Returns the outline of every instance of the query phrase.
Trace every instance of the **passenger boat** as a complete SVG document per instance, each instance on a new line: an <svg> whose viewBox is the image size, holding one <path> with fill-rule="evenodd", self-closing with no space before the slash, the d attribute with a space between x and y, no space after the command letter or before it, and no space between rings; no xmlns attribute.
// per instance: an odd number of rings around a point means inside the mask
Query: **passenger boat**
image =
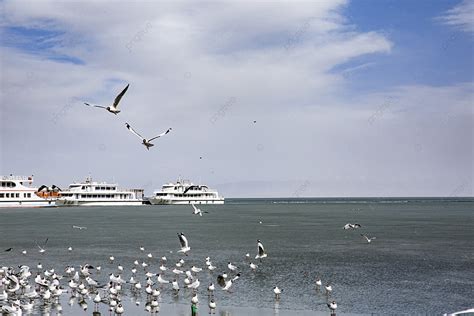
<svg viewBox="0 0 474 316"><path fill-rule="evenodd" d="M149 202L154 205L159 204L224 204L225 200L224 197L220 196L216 190L211 189L205 185L196 185L188 180L177 179L176 183L171 182L163 185L161 189L154 192L152 197L149 198Z"/></svg>
<svg viewBox="0 0 474 316"><path fill-rule="evenodd" d="M7 207L48 207L55 206L55 201L57 196L50 195L46 196L42 193L39 192L38 188L32 186L33 181L33 176L16 176L12 175L6 176L0 176L0 208Z"/></svg>
<svg viewBox="0 0 474 316"><path fill-rule="evenodd" d="M70 184L67 190L61 191L61 197L57 199L56 204L58 206L134 206L143 204L143 189L119 189L117 184L112 184L104 182L98 182L92 181L92 177L88 177L84 182L78 182Z"/></svg>

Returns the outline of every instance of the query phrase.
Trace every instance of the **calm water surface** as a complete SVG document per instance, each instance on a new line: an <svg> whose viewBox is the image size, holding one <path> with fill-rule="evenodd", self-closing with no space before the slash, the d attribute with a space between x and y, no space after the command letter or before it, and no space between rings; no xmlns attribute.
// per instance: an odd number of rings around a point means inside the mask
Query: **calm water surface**
<svg viewBox="0 0 474 316"><path fill-rule="evenodd" d="M208 255L217 268L212 274L207 271L199 273L200 314L208 314L206 288L210 281L215 282L216 275L227 270L227 262L231 261L240 267L241 277L233 286L233 294L217 290L218 315L329 315L325 296L315 290L315 280L318 275L324 283L331 282L333 289L332 297L338 302L338 315L362 314L367 315L438 315L474 307L474 199L391 200L375 199L283 200L240 200L230 200L224 206L203 206L209 213L201 217L192 215L192 206L88 207L40 209L0 209L0 266L29 265L35 272L38 261L48 268L53 267L62 272L66 265L90 264L102 266L102 272L93 276L104 284L119 263L125 267L123 278L129 280L134 260L149 262L151 272L158 272L159 258L166 255L169 268L181 257L176 252L179 248L177 233L182 231L188 237L191 248L189 256L185 257L187 269L193 265L205 268L205 259ZM166 287L162 292L162 315L189 315L190 291L183 291L175 298ZM245 259L246 252L256 256L256 239L262 240L269 256L260 264L256 273L251 272ZM126 315L147 315L144 310L145 294L125 299ZM84 312L75 300L72 307L68 305L68 293L61 299L62 315L91 315L93 310L93 301ZM53 306L36 308L32 314L57 314ZM45 254L39 254L34 241L42 242L49 237ZM275 302L272 289L276 285L284 290L280 302ZM362 229L349 231L341 229L348 222L362 224ZM361 233L377 237L370 245L361 237ZM101 304L100 313L108 315L108 306ZM72 229L72 225L87 226L87 230ZM110 264L108 258L115 255L115 264ZM147 248L143 254L139 249L140 244ZM172 279L172 272L167 272L164 277ZM145 256L149 252L153 254L151 261ZM29 252L25 257L21 253L23 248ZM70 246L74 248L70 254L66 249ZM12 252L3 252L10 247L14 248ZM140 280L144 282L145 278L142 272ZM134 305L137 300L141 302L141 306Z"/></svg>

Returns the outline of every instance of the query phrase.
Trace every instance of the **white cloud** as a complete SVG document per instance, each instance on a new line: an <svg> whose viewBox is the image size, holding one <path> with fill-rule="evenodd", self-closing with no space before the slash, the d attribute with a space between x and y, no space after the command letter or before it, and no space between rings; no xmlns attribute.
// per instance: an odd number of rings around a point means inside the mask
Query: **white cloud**
<svg viewBox="0 0 474 316"><path fill-rule="evenodd" d="M57 62L46 58L44 54L27 54L15 48L2 48L2 155L1 172L29 174L33 171L42 182L64 184L91 173L96 177L136 186L153 183L152 189L180 175L212 184L222 184L225 195L292 195L300 183L310 182L305 189L309 195L369 195L444 194L457 184L469 168L469 155L466 139L454 144L449 140L463 136L470 126L467 105L472 94L472 86L433 87L425 86L395 88L370 94L347 95L344 73L334 73L335 67L364 55L390 53L393 44L378 32L357 32L346 24L342 11L347 1L291 3L241 2L197 4L149 2L112 5L108 2L22 2L5 1L6 26L25 26L63 31L46 56L60 54L82 59L85 65ZM98 103L109 103L126 82L132 83L122 102L122 113L116 117L98 109L82 106L83 99ZM124 127L125 120L145 135L151 135L173 126L173 133L157 141L157 145L148 153ZM459 113L446 122L446 131L440 133L435 126L445 117L444 113ZM263 183L274 183L271 190L259 188ZM389 95L397 102L384 106ZM420 121L427 126L419 132L417 128ZM422 144L422 150L416 151L416 144Z"/></svg>
<svg viewBox="0 0 474 316"><path fill-rule="evenodd" d="M447 25L453 26L458 28L463 31L472 33L474 30L474 1L470 0L465 0L460 3L449 10L442 16L437 19Z"/></svg>

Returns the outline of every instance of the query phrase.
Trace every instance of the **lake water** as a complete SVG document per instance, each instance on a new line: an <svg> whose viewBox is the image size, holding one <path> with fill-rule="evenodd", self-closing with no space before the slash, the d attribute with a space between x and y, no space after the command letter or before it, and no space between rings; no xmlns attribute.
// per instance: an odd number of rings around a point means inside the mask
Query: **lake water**
<svg viewBox="0 0 474 316"><path fill-rule="evenodd" d="M159 272L159 258L167 256L167 267L172 267L182 256L188 269L194 265L205 269L197 275L201 282L199 290L199 314L208 315L206 288L210 281L216 283L217 274L227 271L227 262L231 261L239 267L241 278L234 283L232 294L216 289L217 315L329 315L325 295L315 289L315 280L318 275L324 283L331 282L333 289L332 297L338 304L337 315L438 315L474 307L474 199L451 198L453 199L244 199L227 200L223 206L202 206L208 213L201 217L193 215L191 206L87 207L28 209L0 209L0 266L29 265L34 272L39 261L46 268L54 268L62 273L67 265L89 264L102 266L102 271L93 275L101 283L107 282L109 273L116 272L118 263L124 266L123 278L129 280L134 260L149 262L148 271ZM183 289L176 298L168 286L162 290L160 315L190 315L190 291ZM148 315L144 308L147 295L143 293L137 297L124 296L125 315ZM87 311L83 311L75 300L69 305L69 295L65 294L61 300L62 315L91 315L95 305L89 299ZM255 273L251 271L245 258L246 253L256 256L256 239L261 240L268 254ZM188 238L191 249L188 256L176 253L180 246L177 232L183 232ZM54 306L37 306L32 314L57 314ZM206 270L205 259L208 255L217 269L211 273ZM362 228L355 230L342 230L345 223L360 223ZM279 301L275 301L273 289L276 285L284 290ZM39 253L35 241L40 244L49 238L44 255ZM370 244L366 242L361 233L377 237ZM101 304L100 311L104 316L109 314L107 304ZM144 270L139 268L140 282L145 282ZM170 280L175 276L168 270L163 277ZM72 229L72 225L87 226L85 230ZM116 259L112 265L108 259L112 254ZM145 253L138 250L141 245L146 248ZM66 289L68 279L64 277L63 282ZM146 258L148 253L154 254L152 259ZM69 246L74 247L72 252L66 251ZM14 247L11 252L3 252L10 247ZM25 248L27 255L20 254Z"/></svg>

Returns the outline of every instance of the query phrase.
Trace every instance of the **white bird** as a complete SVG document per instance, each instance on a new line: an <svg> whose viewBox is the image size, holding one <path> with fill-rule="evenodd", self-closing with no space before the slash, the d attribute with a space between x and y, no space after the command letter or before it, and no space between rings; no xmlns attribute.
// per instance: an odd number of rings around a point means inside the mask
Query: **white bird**
<svg viewBox="0 0 474 316"><path fill-rule="evenodd" d="M316 281L316 284L318 291L322 285L322 282L320 278L319 277Z"/></svg>
<svg viewBox="0 0 474 316"><path fill-rule="evenodd" d="M260 240L257 240L257 250L258 252L255 258L256 259L260 259L267 257L267 255L263 246L263 245Z"/></svg>
<svg viewBox="0 0 474 316"><path fill-rule="evenodd" d="M229 291L230 288L237 279L239 279L240 275L240 273L238 273L235 277L226 281L225 280L225 285L223 289L225 291Z"/></svg>
<svg viewBox="0 0 474 316"><path fill-rule="evenodd" d="M124 309L122 304L120 303L118 303L115 309L115 313L120 315L124 313Z"/></svg>
<svg viewBox="0 0 474 316"><path fill-rule="evenodd" d="M443 316L454 316L464 314L470 313L474 313L474 308L469 308L471 309L456 312L447 314L443 314Z"/></svg>
<svg viewBox="0 0 474 316"><path fill-rule="evenodd" d="M370 238L366 235L362 234L360 235L366 239L368 243L371 243L371 241L376 239L376 237L372 237Z"/></svg>
<svg viewBox="0 0 474 316"><path fill-rule="evenodd" d="M215 311L217 304L216 306L216 302L212 299L211 299L208 304L210 309L210 314L214 313L215 315Z"/></svg>
<svg viewBox="0 0 474 316"><path fill-rule="evenodd" d="M84 226L79 226L73 225L72 228L74 229L76 229L83 230L88 228Z"/></svg>
<svg viewBox="0 0 474 316"><path fill-rule="evenodd" d="M109 259L112 264L115 259L114 256L110 256Z"/></svg>
<svg viewBox="0 0 474 316"><path fill-rule="evenodd" d="M85 102L84 104L88 106L91 106L105 109L111 113L115 114L116 115L121 112L118 110L118 106L121 99L128 89L129 88L129 84L127 84L127 86L118 94L114 100L113 104L110 106L106 107L99 105L93 105Z"/></svg>
<svg viewBox="0 0 474 316"><path fill-rule="evenodd" d="M180 252L181 252L187 255L187 252L191 250L190 249L188 241L185 235L181 232L182 233L178 233L179 240L181 245L181 249L177 251Z"/></svg>
<svg viewBox="0 0 474 316"><path fill-rule="evenodd" d="M274 287L273 291L275 295L275 299L278 299L276 300L280 299L280 295L282 292L282 290L276 286L277 287Z"/></svg>
<svg viewBox="0 0 474 316"><path fill-rule="evenodd" d="M249 265L252 270L252 271L256 271L256 270L258 267L259 266L251 262L250 265Z"/></svg>
<svg viewBox="0 0 474 316"><path fill-rule="evenodd" d="M331 287L330 283L327 283L325 287L327 297L328 296L331 294L332 290L332 285Z"/></svg>
<svg viewBox="0 0 474 316"><path fill-rule="evenodd" d="M22 252L23 255L26 255L27 253L26 249L25 251L24 249Z"/></svg>
<svg viewBox="0 0 474 316"><path fill-rule="evenodd" d="M193 305L194 303L195 305L198 304L199 300L198 299L197 293L193 294L191 301Z"/></svg>
<svg viewBox="0 0 474 316"><path fill-rule="evenodd" d="M196 279L195 281L188 285L187 284L187 288L191 288L195 290L196 289L200 286L200 282L199 279Z"/></svg>
<svg viewBox="0 0 474 316"><path fill-rule="evenodd" d="M172 270L172 272L179 275L179 274L183 274L184 272L183 271L176 268Z"/></svg>
<svg viewBox="0 0 474 316"><path fill-rule="evenodd" d="M195 266L192 266L191 269L192 272L197 273L202 271L202 268L199 268Z"/></svg>
<svg viewBox="0 0 474 316"><path fill-rule="evenodd" d="M140 251L142 251L142 252L146 249L142 246L139 247Z"/></svg>
<svg viewBox="0 0 474 316"><path fill-rule="evenodd" d="M208 267L209 270L212 271L216 269L216 268L213 264L212 266L212 262Z"/></svg>
<svg viewBox="0 0 474 316"><path fill-rule="evenodd" d="M68 251L71 252L73 250L72 247L68 247Z"/></svg>
<svg viewBox="0 0 474 316"><path fill-rule="evenodd" d="M356 223L357 224L354 224L348 223L344 225L343 229L345 230L352 229L356 229L361 228L361 225Z"/></svg>
<svg viewBox="0 0 474 316"><path fill-rule="evenodd" d="M48 238L47 237L44 243L43 247L41 247L37 242L36 244L39 249L39 253L43 253L47 250L44 249L44 245L45 247L49 239L50 238Z"/></svg>
<svg viewBox="0 0 474 316"><path fill-rule="evenodd" d="M179 285L176 279L175 278L172 282L172 287L174 291L179 291Z"/></svg>
<svg viewBox="0 0 474 316"><path fill-rule="evenodd" d="M148 151L150 147L154 146L154 144L150 142L165 135L169 133L172 129L173 128L169 128L164 132L162 133L157 136L147 139L142 136L133 129L130 125L131 124L126 123L126 125L127 129L142 140L142 143L146 148Z"/></svg>
<svg viewBox="0 0 474 316"><path fill-rule="evenodd" d="M85 279L89 286L97 287L98 286L98 282L97 281L92 279L91 277L87 276Z"/></svg>
<svg viewBox="0 0 474 316"><path fill-rule="evenodd" d="M335 315L335 310L337 309L337 305L336 301L333 300L332 302L328 302L327 305L331 312L331 315Z"/></svg>
<svg viewBox="0 0 474 316"><path fill-rule="evenodd" d="M208 289L209 295L213 295L213 293L215 289L215 285L212 283L210 283L210 284L207 289Z"/></svg>
<svg viewBox="0 0 474 316"><path fill-rule="evenodd" d="M93 300L96 305L97 305L101 302L102 298L101 299L100 295L98 291Z"/></svg>
<svg viewBox="0 0 474 316"><path fill-rule="evenodd" d="M160 295L160 291L157 289L153 289L152 294L153 297L158 297Z"/></svg>
<svg viewBox="0 0 474 316"><path fill-rule="evenodd" d="M157 279L158 283L163 284L168 284L171 282L162 278L161 274L158 274Z"/></svg>
<svg viewBox="0 0 474 316"><path fill-rule="evenodd" d="M191 204L194 210L193 213L195 215L203 216L203 213L208 213L207 211L203 211L197 207L192 203Z"/></svg>
<svg viewBox="0 0 474 316"><path fill-rule="evenodd" d="M232 271L235 271L237 268L238 267L234 265L230 262L228 262L228 266L227 264L228 268Z"/></svg>

